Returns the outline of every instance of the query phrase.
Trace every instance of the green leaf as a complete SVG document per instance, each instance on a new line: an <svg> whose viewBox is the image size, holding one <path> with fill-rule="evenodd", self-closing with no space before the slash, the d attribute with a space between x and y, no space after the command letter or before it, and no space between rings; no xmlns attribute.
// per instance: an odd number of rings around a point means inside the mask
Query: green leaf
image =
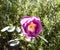
<svg viewBox="0 0 60 50"><path fill-rule="evenodd" d="M45 37L39 36L41 39L47 43L49 42L44 38Z"/></svg>

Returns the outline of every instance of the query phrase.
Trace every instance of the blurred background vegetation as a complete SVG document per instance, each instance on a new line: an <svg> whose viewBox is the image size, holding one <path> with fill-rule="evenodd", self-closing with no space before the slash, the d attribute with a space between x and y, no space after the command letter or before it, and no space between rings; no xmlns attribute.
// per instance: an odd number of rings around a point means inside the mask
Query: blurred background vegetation
<svg viewBox="0 0 60 50"><path fill-rule="evenodd" d="M20 35L18 34L21 34L15 31L13 32L6 32L8 31L2 32L0 31L0 50L2 50L1 47L5 46L7 41L10 41L8 40L19 38L19 39L21 43L20 48L23 50L60 50L60 0L0 0L0 30L3 28L7 26L13 26L20 27L20 18L23 16L36 16L40 17L42 23L43 29L42 33L38 36L41 36L47 40L48 42L48 43L44 41L39 37L37 37L34 41L28 42L23 38L22 40Z"/></svg>

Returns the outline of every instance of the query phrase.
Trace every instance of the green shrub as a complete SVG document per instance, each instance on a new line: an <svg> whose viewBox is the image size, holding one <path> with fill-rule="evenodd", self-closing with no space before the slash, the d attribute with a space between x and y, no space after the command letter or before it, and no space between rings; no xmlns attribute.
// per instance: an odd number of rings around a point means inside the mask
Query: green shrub
<svg viewBox="0 0 60 50"><path fill-rule="evenodd" d="M48 43L44 41L39 37L38 37L33 41L28 43L32 46L28 46L28 44L26 48L26 44L24 45L25 44L21 44L21 49L23 45L24 49L27 48L29 50L29 49L34 50L59 50L60 48L60 0L0 0L0 30L3 28L7 26L14 26L18 27L19 26L20 28L20 21L21 17L29 15L27 16L36 16L40 17L42 23L43 29L42 33L39 35L45 38L48 42ZM19 38L20 41L21 39L21 37L17 34L21 34L19 33L18 33L15 31L11 33L7 32L8 31L2 32L0 31L0 46L4 45L6 41L10 41L8 40ZM25 41L24 38L23 41ZM27 41L26 42L27 44Z"/></svg>

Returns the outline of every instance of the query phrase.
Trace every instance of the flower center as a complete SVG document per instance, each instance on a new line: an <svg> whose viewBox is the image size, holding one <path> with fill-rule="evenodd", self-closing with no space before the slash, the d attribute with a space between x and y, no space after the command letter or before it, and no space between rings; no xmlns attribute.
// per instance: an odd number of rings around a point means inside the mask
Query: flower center
<svg viewBox="0 0 60 50"><path fill-rule="evenodd" d="M29 26L28 24L28 30L32 32L35 31L36 24L32 22L31 22Z"/></svg>

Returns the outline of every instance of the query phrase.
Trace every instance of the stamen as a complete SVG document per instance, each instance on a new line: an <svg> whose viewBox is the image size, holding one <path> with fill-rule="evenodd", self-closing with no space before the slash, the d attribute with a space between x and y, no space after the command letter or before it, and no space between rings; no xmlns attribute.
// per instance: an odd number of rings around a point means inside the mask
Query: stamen
<svg viewBox="0 0 60 50"><path fill-rule="evenodd" d="M28 27L28 30L32 32L35 31L36 24L34 23L32 21Z"/></svg>

